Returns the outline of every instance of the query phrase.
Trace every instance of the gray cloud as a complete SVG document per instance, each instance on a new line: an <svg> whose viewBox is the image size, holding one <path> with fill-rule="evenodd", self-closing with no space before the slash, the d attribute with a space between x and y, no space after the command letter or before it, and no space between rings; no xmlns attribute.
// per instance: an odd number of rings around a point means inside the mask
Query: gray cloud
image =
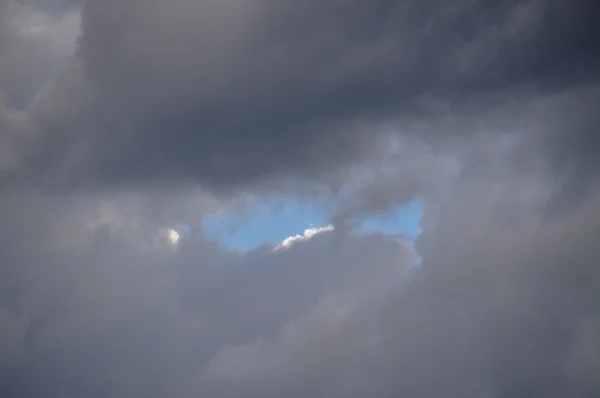
<svg viewBox="0 0 600 398"><path fill-rule="evenodd" d="M82 7L82 32L75 62L82 70L72 82L69 74L46 95L47 101L67 101L67 110L36 118L43 137L28 163L34 177L57 185L80 186L178 180L200 182L218 189L254 183L281 175L313 178L374 153L373 137L393 125L399 131L416 118L425 123L443 109L423 99L430 98L452 110L465 101L490 108L510 106L517 96L531 101L596 81L598 31L590 19L596 5L588 1L573 2L513 1L494 6L483 2L377 2L366 5L311 1L302 5L261 0L248 2L184 1L147 7L145 2L130 0L125 2L89 1Z"/></svg>
<svg viewBox="0 0 600 398"><path fill-rule="evenodd" d="M496 6L485 2L385 1L349 4L335 1L277 2L269 0L144 2L140 1L37 2L0 0L0 299L0 396L13 397L348 397L592 397L600 395L599 266L598 98L596 5L590 1L508 1ZM237 209L257 195L261 198L309 201L329 210L340 234L326 232L276 252L269 243L247 253L232 252L201 235L200 220L218 210ZM418 197L424 204L422 231L414 245L422 261L415 267L413 247L401 237L342 228ZM14 23L16 11L40 17L59 51L48 57L38 37L24 37ZM62 48L65 16L81 12L82 32L75 55ZM168 243L167 230L181 223L194 227L176 249ZM36 67L48 74L32 80ZM33 69L19 67L31 59Z"/></svg>
<svg viewBox="0 0 600 398"><path fill-rule="evenodd" d="M544 396L584 397L597 395L598 345L598 251L596 239L600 213L596 185L577 207L550 218L545 213L546 200L553 194L550 176L543 170L519 175L507 172L504 164L486 165L486 171L465 163L435 213L436 227L426 226L417 243L422 262L419 268L410 268L413 259L410 247L400 239L383 235L348 235L340 242L329 232L273 254L269 245L240 256L198 236L187 237L175 253L160 235L165 221L154 217L150 207L136 205L145 196L93 198L35 197L27 193L3 199L2 254L1 361L3 365L1 388L4 396L177 396L332 396L336 397L393 396ZM110 211L93 212L103 202L111 204Z"/></svg>
<svg viewBox="0 0 600 398"><path fill-rule="evenodd" d="M12 0L2 0L0 7L0 52L2 56L0 60L0 89L7 97L10 105L15 108L21 110L27 107L37 92L55 76L65 64L75 48L75 41L79 35L78 14L75 10L67 9L55 14L49 14L35 6L35 2Z"/></svg>
<svg viewBox="0 0 600 398"><path fill-rule="evenodd" d="M421 246L422 266L405 286L382 297L367 299L344 315L345 305L328 307L325 317L319 309L298 324L292 324L275 339L221 349L205 372L206 384L214 387L213 394L221 396L237 396L243 393L253 396L440 396L504 397L527 396L594 396L600 386L589 376L600 362L597 353L597 285L599 277L594 239L598 223L598 201L594 198L559 220L549 220L543 217L543 191L536 200L513 180L488 177L489 181L464 180L442 209L437 228L421 238L429 243Z"/></svg>
<svg viewBox="0 0 600 398"><path fill-rule="evenodd" d="M334 248L326 235L275 253L266 247L240 257L196 236L185 240L175 254L161 236L161 226L119 198L113 198L111 212L90 212L90 208L98 208L98 200L92 199L63 201L20 195L2 205L6 223L2 230L2 318L2 374L7 376L0 387L4 396L74 395L115 396L125 393L155 396L178 395L178 388L191 388L203 368L223 345L249 343L258 338L273 336L293 319L302 316L332 294L355 298L378 290L390 280L401 278L410 262L411 254L407 244L379 235L358 237ZM32 209L32 214L18 213L10 217L11 209ZM35 379L35 383L19 381Z"/></svg>

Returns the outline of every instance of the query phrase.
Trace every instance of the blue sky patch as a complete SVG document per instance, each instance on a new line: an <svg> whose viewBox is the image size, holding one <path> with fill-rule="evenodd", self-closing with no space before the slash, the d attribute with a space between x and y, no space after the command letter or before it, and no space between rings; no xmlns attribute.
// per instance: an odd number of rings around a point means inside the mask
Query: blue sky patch
<svg viewBox="0 0 600 398"><path fill-rule="evenodd" d="M249 212L243 213L233 212L214 215L204 220L202 226L205 235L217 240L227 247L242 250L248 250L259 246L264 242L269 242L279 243L288 237L303 233L305 229L313 227L322 227L330 224L329 215L313 206L290 203L283 206L276 206L269 203L262 203ZM390 234L402 233L412 240L419 234L419 222L423 212L421 203L417 200L408 205L402 206L384 214L369 218L360 225L361 230L377 229Z"/></svg>
<svg viewBox="0 0 600 398"><path fill-rule="evenodd" d="M405 234L410 240L414 240L420 232L419 224L423 213L422 203L416 200L405 206L400 206L388 212L375 216L366 219L361 225L361 230L377 229L390 234Z"/></svg>

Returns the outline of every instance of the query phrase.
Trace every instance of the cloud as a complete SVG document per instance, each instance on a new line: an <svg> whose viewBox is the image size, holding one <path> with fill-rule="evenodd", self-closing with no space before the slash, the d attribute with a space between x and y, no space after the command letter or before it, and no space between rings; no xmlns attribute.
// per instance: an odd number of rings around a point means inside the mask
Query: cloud
<svg viewBox="0 0 600 398"><path fill-rule="evenodd" d="M3 308L2 358L4 379L0 386L5 396L119 396L123 394L151 396L327 396L342 397L385 396L517 396L590 396L598 392L595 326L600 318L597 306L598 254L596 240L600 211L596 187L577 207L551 219L545 215L545 201L551 194L542 174L522 175L502 174L490 166L482 179L482 170L465 166L437 209L435 229L427 225L416 240L422 264L414 269L412 248L407 242L382 234L352 234L338 242L333 234L323 233L274 253L266 246L241 255L222 248L198 235L186 236L175 252L163 244L140 249L141 238L165 231L148 207L133 206L144 197L70 198L67 204L59 197L36 198L28 193L3 202L1 289ZM83 229L93 215L89 210L108 200L119 221L106 215L92 228ZM433 216L431 207L425 207L425 218Z"/></svg>
<svg viewBox="0 0 600 398"><path fill-rule="evenodd" d="M75 9L56 14L49 14L23 1L11 0L3 0L0 6L0 51L2 55L0 62L0 91L4 92L8 99L10 105L20 110L26 108L32 99L41 88L54 78L75 50L75 43L80 34L79 25L79 12Z"/></svg>
<svg viewBox="0 0 600 398"><path fill-rule="evenodd" d="M376 1L348 4L331 0L302 2L265 0L144 2L140 0L64 2L0 0L0 277L0 396L13 397L334 397L587 397L600 395L599 283L600 185L598 178L598 33L595 2L588 1L512 1L495 4L481 1ZM280 251L267 244L243 253L229 250L201 234L203 218L240 206L257 196L320 205L334 221L328 230L309 229ZM374 232L347 234L363 220L415 199L424 204L420 232L413 245L401 237ZM42 26L50 35L29 35L27 27ZM75 50L72 46L78 19L81 27ZM178 225L191 226L183 237Z"/></svg>
<svg viewBox="0 0 600 398"><path fill-rule="evenodd" d="M547 220L506 191L489 189L502 181L478 182L471 180L444 206L435 236L423 237L431 243L422 249L423 263L410 282L379 297L364 299L339 315L337 306L328 309L324 316L319 308L301 321L302 327L292 323L275 338L224 348L214 359L204 376L216 396L235 396L251 390L258 396L395 396L509 396L587 396L597 391L598 385L586 376L597 366L596 339L588 347L583 337L598 317L596 283L599 273L593 260L596 250L593 243L598 217L598 203L596 198L561 220ZM580 352L579 344L585 344L592 359L579 359L579 376L573 377L571 359Z"/></svg>
<svg viewBox="0 0 600 398"><path fill-rule="evenodd" d="M144 1L130 0L125 2L91 1L84 3L81 16L81 35L72 68L80 70L62 77L37 106L45 110L42 115L31 114L39 131L20 177L60 187L89 187L178 181L200 183L222 191L255 184L271 178L315 178L378 154L377 138L391 127L410 136L433 135L428 140L441 141L451 133L431 121L454 117L463 122L452 130L461 135L473 135L470 126L479 123L479 111L503 110L519 99L525 106L594 81L598 32L589 19L596 5L583 0L576 6L566 2L516 1L494 6L479 2L462 1L451 5L439 1L394 3L387 1L343 7L335 1L298 3L255 0L248 2L215 1L193 2L184 0L148 7ZM48 113L48 101L67 104ZM556 138L571 140L562 127Z"/></svg>
<svg viewBox="0 0 600 398"><path fill-rule="evenodd" d="M318 234L329 231L333 231L334 227L330 225L323 227L314 227L306 229L302 235L299 234L285 238L282 242L275 247L274 250L279 250L284 248L289 247L296 242L309 240Z"/></svg>
<svg viewBox="0 0 600 398"><path fill-rule="evenodd" d="M102 202L87 198L66 204L29 198L38 210L36 221L26 224L28 216L18 213L2 231L3 264L0 270L2 277L2 301L7 307L9 327L4 330L22 334L2 334L4 371L13 375L0 386L5 396L100 394L104 391L111 396L125 393L155 396L178 394L178 388L191 388L211 359L224 344L239 344L276 333L280 328L308 311L330 295L360 296L377 290L383 281L400 278L410 261L410 249L379 234L352 239L336 249L326 237L313 237L310 246L299 245L277 254L264 247L242 256L222 249L198 236L187 236L175 252L165 245L148 246L147 237L160 234L165 230L146 216L139 218L123 200L113 198L112 213L121 215L105 217L90 230L88 206L95 207ZM367 258L380 258L376 266L368 265ZM37 383L21 383L22 378L35 378ZM163 385L154 392L146 383ZM20 209L24 203L22 199L12 204ZM11 213L7 202L1 208Z"/></svg>
<svg viewBox="0 0 600 398"><path fill-rule="evenodd" d="M178 245L181 238L181 237L178 231L172 228L168 228L167 231L167 239L170 245L174 247Z"/></svg>

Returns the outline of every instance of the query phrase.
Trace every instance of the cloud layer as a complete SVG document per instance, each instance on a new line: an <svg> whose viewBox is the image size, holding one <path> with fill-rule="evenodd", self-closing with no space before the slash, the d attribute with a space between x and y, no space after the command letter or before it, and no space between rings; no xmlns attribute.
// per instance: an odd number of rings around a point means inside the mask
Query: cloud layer
<svg viewBox="0 0 600 398"><path fill-rule="evenodd" d="M176 0L164 3L133 0L42 1L0 0L0 396L5 397L436 397L594 397L600 395L600 253L599 112L597 4L592 1L509 1L497 4L480 1L282 1ZM312 203L328 211L335 225L310 237L301 236L283 250L270 243L244 253L231 251L202 234L202 217L274 198ZM418 199L423 205L422 231L413 246L404 237L352 230L362 220ZM188 234L175 231L180 224L191 226Z"/></svg>
<svg viewBox="0 0 600 398"><path fill-rule="evenodd" d="M516 99L530 101L596 82L598 30L591 19L596 6L591 1L513 1L494 6L481 2L461 1L450 4L438 1L374 2L348 5L336 1L297 3L256 0L247 2L178 0L149 7L145 1L85 1L81 11L81 33L75 58L63 75L40 96L31 117L41 141L32 144L23 166L29 178L55 185L127 184L151 181L200 181L216 188L231 188L278 175L314 177L360 159L376 149L377 135L389 128L401 127L407 134L421 136L431 129L430 119L455 115L456 107L495 109L510 106Z"/></svg>

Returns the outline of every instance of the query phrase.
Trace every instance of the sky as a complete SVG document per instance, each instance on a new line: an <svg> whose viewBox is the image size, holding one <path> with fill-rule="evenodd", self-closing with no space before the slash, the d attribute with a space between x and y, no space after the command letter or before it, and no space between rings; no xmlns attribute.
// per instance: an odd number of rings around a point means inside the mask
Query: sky
<svg viewBox="0 0 600 398"><path fill-rule="evenodd" d="M269 0L0 0L0 398L190 398L194 397L329 398L397 397L500 398L540 397L583 398L600 396L600 245L600 48L599 5L593 0L407 0L362 2Z"/></svg>
<svg viewBox="0 0 600 398"><path fill-rule="evenodd" d="M247 250L253 249L266 242L277 243L297 234L303 234L305 229L322 228L332 224L326 212L321 211L317 208L305 205L297 204L292 201L286 204L271 203L267 202L255 204L250 210L243 213L237 212L227 212L219 213L203 219L201 228L207 237L215 239L230 249ZM405 205L390 209L382 214L377 214L362 221L358 227L359 230L378 230L387 234L400 234L405 235L408 241L413 242L419 232L419 224L422 213L422 206L418 200ZM185 231L189 228L184 227L179 228Z"/></svg>

